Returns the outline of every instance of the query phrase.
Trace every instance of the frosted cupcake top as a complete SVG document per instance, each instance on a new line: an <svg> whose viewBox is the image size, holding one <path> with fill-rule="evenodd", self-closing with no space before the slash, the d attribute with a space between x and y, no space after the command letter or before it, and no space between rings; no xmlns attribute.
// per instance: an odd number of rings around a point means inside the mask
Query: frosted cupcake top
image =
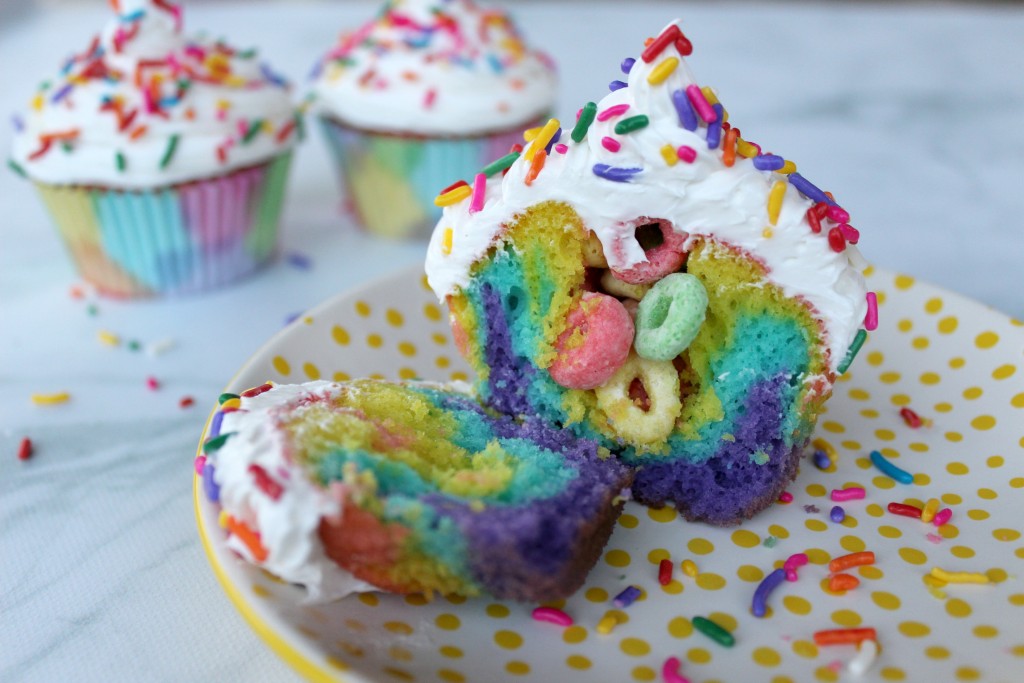
<svg viewBox="0 0 1024 683"><path fill-rule="evenodd" d="M511 18L499 10L479 8L470 0L393 0L385 4L378 16L352 33L343 35L317 66L313 88L323 112L349 125L375 131L450 136L476 135L524 125L548 113L554 101L556 82L554 66L546 54L526 48Z"/></svg>
<svg viewBox="0 0 1024 683"><path fill-rule="evenodd" d="M116 15L82 52L69 56L56 76L41 83L24 117L16 117L11 165L34 180L54 184L95 185L127 189L152 188L209 177L264 161L293 147L302 124L289 95L290 85L259 59L255 50L237 50L219 40L183 36L181 7L166 0L111 0Z"/></svg>
<svg viewBox="0 0 1024 683"><path fill-rule="evenodd" d="M628 82L612 81L609 95L580 109L574 124L563 127L554 119L536 132L521 156L517 151L487 167L473 179L447 188L435 201L446 209L432 236L425 265L430 286L442 299L468 284L472 267L502 235L504 226L529 207L545 201L567 202L599 239L610 268L625 270L648 260L634 233L639 219L664 219L687 238L686 248L696 239L714 240L740 250L765 266L766 277L791 297L803 299L821 324L832 370L841 369L848 351L862 343L864 332L858 330L875 297L868 297L860 269L865 265L855 246L860 237L834 199L797 173L795 164L740 137L739 129L729 124L727 113L710 88L700 86L683 59L692 49L675 21L646 46L640 59L627 58L621 65Z"/></svg>

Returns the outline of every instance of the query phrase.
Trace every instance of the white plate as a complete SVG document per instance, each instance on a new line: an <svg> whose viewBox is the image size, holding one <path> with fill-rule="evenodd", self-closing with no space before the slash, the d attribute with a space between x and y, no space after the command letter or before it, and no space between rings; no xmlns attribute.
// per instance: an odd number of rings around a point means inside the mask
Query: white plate
<svg viewBox="0 0 1024 683"><path fill-rule="evenodd" d="M814 647L811 636L817 630L859 625L875 627L882 653L864 680L1024 681L1024 586L1019 577L1024 560L1024 326L971 300L886 272L869 274L869 285L878 292L881 320L851 371L841 379L816 434L838 449L838 467L823 473L807 462L791 490L795 501L777 505L735 530L681 522L672 510L652 511L630 504L587 585L562 606L578 623L568 631L530 618L531 605L451 598L425 603L421 598L368 593L324 606L304 606L302 589L279 582L226 550L215 507L196 493L198 524L211 564L229 596L261 637L308 679L354 681L659 681L664 660L676 655L690 681L830 681L851 679L844 666L855 654L854 646ZM235 392L268 380L287 382L365 376L465 379L467 371L450 340L446 317L417 270L407 270L326 302L278 334L243 367L226 389ZM761 577L796 552L808 552L813 562L770 595L770 616L759 620L750 613L751 596ZM855 572L862 584L843 596L826 591L827 559L862 549L874 550L878 564ZM940 528L884 511L889 501L921 503L934 496L953 511L952 523ZM948 585L939 593L929 591L922 578L935 566L957 571L987 572L996 582L988 585ZM594 627L612 606L609 600L630 583L645 588L645 597L619 613L621 622L609 635L599 635ZM867 499L844 504L848 517L841 526L830 522L827 489L864 485ZM917 476L913 485L899 485L873 468L866 455L876 448ZM693 629L691 617L709 616L733 632L737 644L727 650ZM656 580L657 561L667 554L675 563L675 581L663 589ZM932 423L916 430L907 427L897 411L907 404ZM701 570L696 580L682 574L679 565L692 558Z"/></svg>

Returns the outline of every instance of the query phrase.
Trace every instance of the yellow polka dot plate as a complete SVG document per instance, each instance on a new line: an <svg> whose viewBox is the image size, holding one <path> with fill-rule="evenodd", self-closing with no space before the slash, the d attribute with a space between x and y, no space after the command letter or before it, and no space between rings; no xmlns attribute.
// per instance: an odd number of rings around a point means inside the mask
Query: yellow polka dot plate
<svg viewBox="0 0 1024 683"><path fill-rule="evenodd" d="M533 606L474 599L364 594L326 605L304 605L302 588L282 583L230 555L213 506L196 494L198 525L212 566L234 604L271 647L311 681L660 681L667 657L681 660L680 672L692 681L852 681L848 665L858 652L853 645L817 646L812 635L819 630L852 627L876 628L881 654L860 680L911 681L1024 681L1024 538L1024 326L980 304L901 276L875 270L868 283L878 293L881 321L849 373L842 377L817 432L818 446L834 454L834 464L822 471L808 458L791 490L792 503L776 505L740 528L722 529L684 523L671 509L656 511L629 504L601 560L579 592L559 606L576 620L569 629L530 619ZM364 376L464 379L467 372L450 339L445 316L417 270L408 270L324 303L278 334L242 369L226 389L238 390L270 380L285 382ZM784 581L771 593L765 618L753 617L750 602L759 582L793 554L804 552L810 560L794 582ZM874 551L877 563L849 570L860 585L841 594L828 590L829 559L863 550ZM888 502L923 506L933 497L953 514L942 527L887 512ZM866 498L844 502L845 522L831 521L831 489L864 486ZM873 449L913 475L913 484L900 484L875 469L868 457ZM693 626L697 616L709 618L733 634L736 645L727 649ZM929 575L935 569L982 574L985 584L944 583ZM643 589L639 600L618 610L611 599L630 584ZM656 569L665 557L673 563L672 582L660 586ZM924 424L912 429L899 409L912 408ZM600 633L597 625L609 615L616 617L610 633Z"/></svg>

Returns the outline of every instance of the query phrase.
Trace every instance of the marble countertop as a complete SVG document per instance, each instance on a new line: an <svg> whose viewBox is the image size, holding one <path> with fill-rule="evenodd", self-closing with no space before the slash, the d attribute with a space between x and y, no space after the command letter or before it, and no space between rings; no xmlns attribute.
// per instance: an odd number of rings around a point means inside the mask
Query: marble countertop
<svg viewBox="0 0 1024 683"><path fill-rule="evenodd" d="M75 300L68 293L76 278L38 199L14 174L0 173L0 565L0 681L284 681L297 679L237 615L208 568L197 533L192 507L192 458L210 401L240 366L288 317L372 276L422 260L424 245L380 242L362 235L344 217L322 139L314 134L300 150L284 214L282 254L303 254L313 262L307 271L282 258L255 278L203 297L153 302ZM715 87L749 137L797 161L807 177L835 191L863 234L862 251L870 261L967 295L1017 318L1024 318L1024 230L1018 225L1024 167L1024 42L1024 9L1009 7L803 3L679 4L546 2L520 5L519 22L534 41L547 46L562 66L561 115L604 90L622 57L678 13L697 47L691 63L698 76ZM371 3L267 3L257 5L198 3L188 9L190 26L221 30L237 44L261 44L269 61L300 81L317 55L308 46L327 46L338 31L373 12ZM104 2L90 6L9 14L0 28L0 112L22 110L35 85L71 48L83 45L105 18ZM99 343L101 330L145 346L171 340L175 347L157 356ZM69 403L46 408L32 405L30 394L70 391ZM33 459L20 463L14 454L25 435L37 444ZM586 11L586 31L567 30ZM9 149L9 131L0 132L0 149ZM149 375L161 382L159 391L146 389ZM185 396L196 398L196 407L178 407Z"/></svg>

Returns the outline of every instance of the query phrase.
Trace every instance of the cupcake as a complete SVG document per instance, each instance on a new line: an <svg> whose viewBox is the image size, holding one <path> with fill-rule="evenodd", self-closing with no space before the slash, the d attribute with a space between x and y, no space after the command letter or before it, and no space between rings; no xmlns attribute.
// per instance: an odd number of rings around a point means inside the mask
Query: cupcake
<svg viewBox="0 0 1024 683"><path fill-rule="evenodd" d="M322 126L337 163L350 202L361 225L372 234L387 237L426 237L441 212L433 200L442 179L472 175L488 161L505 153L521 139L521 131L545 120L554 100L556 82L553 64L545 54L527 48L510 18L498 9L483 9L469 0L394 0L385 5L376 18L341 39L317 64L313 89Z"/></svg>
<svg viewBox="0 0 1024 683"><path fill-rule="evenodd" d="M455 341L477 374L476 391L489 408L522 419L540 419L603 445L636 470L633 499L655 507L674 505L686 518L724 526L739 523L775 501L791 479L838 376L845 371L877 320L874 295L866 292L856 230L836 199L799 174L795 162L763 150L740 133L713 90L697 80L685 63L692 46L673 22L634 57L625 59L608 95L583 105L573 123L545 125L522 154L510 154L438 198L447 207L429 245L426 268L429 284L450 309Z"/></svg>
<svg viewBox="0 0 1024 683"><path fill-rule="evenodd" d="M601 554L624 504L620 493L630 484L630 470L590 442L541 423L519 423L508 417L489 414L459 385L358 380L342 383L315 381L300 385L262 385L236 395L222 395L196 466L208 498L221 507L227 545L247 560L288 581L304 585L313 600L331 600L355 591L380 590L401 593L480 595L535 602L565 598L577 589Z"/></svg>
<svg viewBox="0 0 1024 683"><path fill-rule="evenodd" d="M66 59L57 75L44 81L32 98L27 115L17 119L10 166L33 182L56 224L81 276L104 294L119 298L197 293L235 280L263 266L275 252L277 228L292 149L301 132L301 119L291 101L288 84L259 59L255 50L238 50L217 39L184 37L181 7L164 0L113 0L114 18L84 49Z"/></svg>

